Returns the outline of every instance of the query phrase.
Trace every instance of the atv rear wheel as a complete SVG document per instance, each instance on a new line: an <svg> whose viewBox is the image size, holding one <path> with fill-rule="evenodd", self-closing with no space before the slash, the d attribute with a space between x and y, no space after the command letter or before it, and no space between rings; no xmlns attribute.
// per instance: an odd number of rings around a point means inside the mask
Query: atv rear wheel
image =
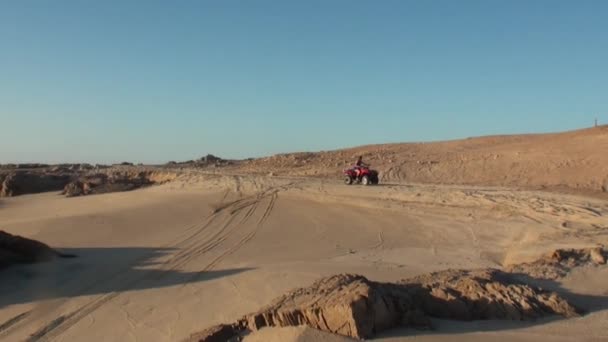
<svg viewBox="0 0 608 342"><path fill-rule="evenodd" d="M349 176L346 176L344 179L344 183L347 185L351 185L353 182L353 178Z"/></svg>
<svg viewBox="0 0 608 342"><path fill-rule="evenodd" d="M362 177L361 182L362 185L368 185L370 184L370 180L369 176L366 175Z"/></svg>

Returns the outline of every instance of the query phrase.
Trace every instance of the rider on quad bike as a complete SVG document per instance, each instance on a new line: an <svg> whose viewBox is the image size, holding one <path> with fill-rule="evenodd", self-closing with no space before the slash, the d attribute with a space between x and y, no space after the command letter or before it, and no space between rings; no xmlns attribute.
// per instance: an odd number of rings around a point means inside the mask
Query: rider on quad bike
<svg viewBox="0 0 608 342"><path fill-rule="evenodd" d="M362 157L363 156L359 156L354 168L357 178L359 178L361 172L361 168L364 167L369 167L369 165L363 162Z"/></svg>
<svg viewBox="0 0 608 342"><path fill-rule="evenodd" d="M354 182L354 183L366 185L371 184L378 184L379 180L377 171L369 169L369 165L363 162L362 157L360 155L355 165L354 165L349 169L342 170L345 176L345 182L348 186Z"/></svg>

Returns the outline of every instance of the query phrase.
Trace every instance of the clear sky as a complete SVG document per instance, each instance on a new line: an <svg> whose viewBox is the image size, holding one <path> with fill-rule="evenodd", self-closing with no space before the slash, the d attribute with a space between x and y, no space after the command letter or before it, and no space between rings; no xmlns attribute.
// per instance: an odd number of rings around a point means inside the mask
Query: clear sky
<svg viewBox="0 0 608 342"><path fill-rule="evenodd" d="M510 0L483 0L355 1L351 0L261 1L154 1L150 0L58 1L13 0L0 2L0 162L110 162L126 160L145 163L197 158L208 153L237 158L292 151L323 150L373 143L440 140L490 134L557 131L591 126L596 115L605 124L608 120L608 1Z"/></svg>

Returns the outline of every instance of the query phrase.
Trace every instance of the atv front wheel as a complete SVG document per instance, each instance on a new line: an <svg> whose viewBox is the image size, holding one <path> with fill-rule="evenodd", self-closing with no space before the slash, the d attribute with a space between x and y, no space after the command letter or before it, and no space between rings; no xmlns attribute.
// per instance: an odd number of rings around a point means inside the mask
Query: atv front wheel
<svg viewBox="0 0 608 342"><path fill-rule="evenodd" d="M353 182L353 178L349 176L346 176L344 179L344 183L347 185L351 185Z"/></svg>

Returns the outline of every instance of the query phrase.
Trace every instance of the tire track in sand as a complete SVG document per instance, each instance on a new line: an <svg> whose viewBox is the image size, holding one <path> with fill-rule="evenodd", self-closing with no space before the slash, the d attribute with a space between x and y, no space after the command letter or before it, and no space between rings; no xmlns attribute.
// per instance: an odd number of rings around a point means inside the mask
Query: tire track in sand
<svg viewBox="0 0 608 342"><path fill-rule="evenodd" d="M167 271L174 270L183 266L193 259L213 250L224 242L235 230L252 216L263 199L269 198L268 204L262 216L255 226L253 230L240 239L236 244L232 246L215 258L196 275L211 270L226 257L236 252L254 237L272 211L280 190L286 190L289 185L278 188L272 188L252 196L237 200L217 208L200 228L187 238L181 240L175 244L173 248L186 247L182 251L177 253L164 263L160 270ZM125 279L114 279L123 285L120 290L99 296L67 314L58 317L40 328L26 339L27 342L40 341L49 341L59 336L77 323L139 282L145 280L147 276L128 279L130 274L120 273L115 278L125 275ZM221 224L219 229L208 238L190 242L195 238L199 236L217 220L219 216L226 212L228 214ZM239 214L246 208L248 208L238 224L232 224Z"/></svg>
<svg viewBox="0 0 608 342"><path fill-rule="evenodd" d="M246 244L253 239L269 216L273 209L276 201L278 197L278 193L276 192L268 196L270 197L266 208L262 216L258 221L253 230L240 239L236 244L232 246L217 257L209 264L200 273L211 270L220 262L226 257L236 252L240 249Z"/></svg>

